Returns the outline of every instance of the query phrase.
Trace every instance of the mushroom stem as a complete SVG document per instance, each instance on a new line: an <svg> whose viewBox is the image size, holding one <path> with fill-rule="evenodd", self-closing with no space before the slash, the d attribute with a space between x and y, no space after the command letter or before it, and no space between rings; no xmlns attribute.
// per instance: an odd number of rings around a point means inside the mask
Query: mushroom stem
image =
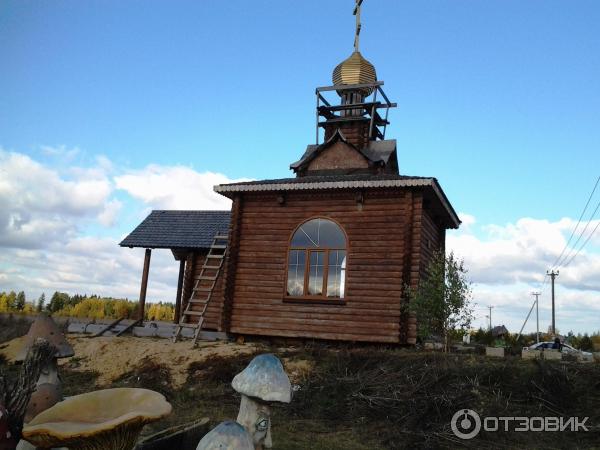
<svg viewBox="0 0 600 450"><path fill-rule="evenodd" d="M237 421L240 424L246 429L251 436L256 450L261 450L264 448L271 448L272 444L270 437L270 421L271 409L268 403L260 401L241 393L241 401Z"/></svg>
<svg viewBox="0 0 600 450"><path fill-rule="evenodd" d="M8 413L9 427L13 436L18 440L21 436L21 432L26 409L41 373L44 367L48 366L48 360L52 359L56 349L47 341L43 339L37 339L28 352L23 365L20 370L17 380L14 384L8 384L0 375L0 403L3 403Z"/></svg>
<svg viewBox="0 0 600 450"><path fill-rule="evenodd" d="M39 377L36 383L34 392L31 395L26 410L24 418L24 422L30 421L38 414L51 407L58 402L62 400L62 385L58 371L57 358L51 358L45 362L41 368Z"/></svg>
<svg viewBox="0 0 600 450"><path fill-rule="evenodd" d="M52 384L60 387L61 383L58 371L57 358L50 359L43 365L36 385L38 386L42 384Z"/></svg>

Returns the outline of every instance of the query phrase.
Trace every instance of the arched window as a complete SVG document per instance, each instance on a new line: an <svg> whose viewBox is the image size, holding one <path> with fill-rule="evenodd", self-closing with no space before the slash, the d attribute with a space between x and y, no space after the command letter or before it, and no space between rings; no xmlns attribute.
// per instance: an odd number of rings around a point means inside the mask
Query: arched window
<svg viewBox="0 0 600 450"><path fill-rule="evenodd" d="M318 218L305 222L297 229L292 237L290 244L288 263L287 290L287 296L294 297L310 297L344 299L346 262L346 237L344 232L334 221Z"/></svg>

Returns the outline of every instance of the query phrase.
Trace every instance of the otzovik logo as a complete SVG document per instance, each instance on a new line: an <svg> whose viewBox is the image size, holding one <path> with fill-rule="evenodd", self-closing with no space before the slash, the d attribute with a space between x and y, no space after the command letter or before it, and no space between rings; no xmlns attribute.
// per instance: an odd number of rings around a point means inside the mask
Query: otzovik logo
<svg viewBox="0 0 600 450"><path fill-rule="evenodd" d="M451 425L452 430L456 436L462 439L471 439L479 433L481 429L481 420L479 415L475 411L468 409L464 409L456 412L452 418Z"/></svg>
<svg viewBox="0 0 600 450"><path fill-rule="evenodd" d="M461 409L454 414L451 420L451 428L454 434L461 439L467 440L475 437L482 429L487 432L493 432L502 431L527 432L588 431L586 424L588 417L581 419L577 417L564 418L560 417L484 417L483 421L477 412L469 409Z"/></svg>

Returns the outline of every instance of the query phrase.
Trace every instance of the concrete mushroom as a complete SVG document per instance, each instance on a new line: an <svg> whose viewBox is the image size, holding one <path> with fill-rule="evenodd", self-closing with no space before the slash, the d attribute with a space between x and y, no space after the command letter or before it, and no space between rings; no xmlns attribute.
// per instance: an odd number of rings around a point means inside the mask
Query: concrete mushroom
<svg viewBox="0 0 600 450"><path fill-rule="evenodd" d="M25 338L23 346L15 359L17 361L24 361L30 348L33 346L37 338L42 338L46 340L56 348L56 358L69 357L74 355L73 349L58 326L56 324L51 317L44 313L41 313L32 324Z"/></svg>
<svg viewBox="0 0 600 450"><path fill-rule="evenodd" d="M24 423L27 423L40 413L50 408L62 400L62 391L59 385L48 383L41 384L38 384L35 390L32 394L28 403L24 418Z"/></svg>
<svg viewBox="0 0 600 450"><path fill-rule="evenodd" d="M15 359L18 363L24 361L29 351L33 346L37 339L43 339L47 341L56 349L55 356L43 367L39 378L36 384L36 392L32 393L32 398L27 406L26 421L41 411L40 406L43 402L46 408L52 406L62 399L62 388L57 365L57 358L69 357L74 355L73 349L55 322L46 314L42 313L36 319L31 326L25 338L22 346ZM50 389L50 386L45 386L44 392L37 392L42 385L54 385L54 389ZM35 408L32 403L36 403Z"/></svg>
<svg viewBox="0 0 600 450"><path fill-rule="evenodd" d="M279 359L274 354L264 354L255 357L245 369L233 378L232 387L242 395L237 422L244 426L251 436L256 449L272 448L271 429L271 402L290 403L292 391L290 381Z"/></svg>
<svg viewBox="0 0 600 450"><path fill-rule="evenodd" d="M254 450L254 446L251 437L243 426L236 422L232 421L224 421L204 436L197 445L196 450Z"/></svg>
<svg viewBox="0 0 600 450"><path fill-rule="evenodd" d="M132 449L144 425L157 420L169 414L172 408L162 394L147 389L125 388L116 388L97 391L70 397L39 414L22 429L23 438L38 447L46 448L57 447L67 447L71 450L128 450Z"/></svg>

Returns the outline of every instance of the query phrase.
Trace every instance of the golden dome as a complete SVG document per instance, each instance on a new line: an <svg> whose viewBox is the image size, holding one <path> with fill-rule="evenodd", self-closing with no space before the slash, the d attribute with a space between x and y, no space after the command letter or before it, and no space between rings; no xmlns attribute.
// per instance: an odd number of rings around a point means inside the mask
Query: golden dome
<svg viewBox="0 0 600 450"><path fill-rule="evenodd" d="M348 85L373 83L377 81L377 77L375 69L373 65L363 57L359 51L354 51L351 56L342 62L334 69L332 77L334 85ZM373 90L372 88L366 88L362 90L365 95L369 95Z"/></svg>

